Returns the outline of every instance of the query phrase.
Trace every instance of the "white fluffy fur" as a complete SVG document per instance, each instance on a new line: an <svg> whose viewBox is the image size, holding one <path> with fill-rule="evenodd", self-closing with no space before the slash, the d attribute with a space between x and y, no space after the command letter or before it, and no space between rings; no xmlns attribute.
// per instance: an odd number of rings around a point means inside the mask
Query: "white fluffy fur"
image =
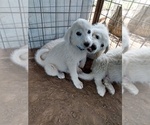
<svg viewBox="0 0 150 125"><path fill-rule="evenodd" d="M92 26L92 30L91 28L93 38L92 40L93 42L96 46L96 50L92 51L93 52L88 52L88 55L87 55L89 58L94 59L98 57L101 53L105 51L105 52L108 51L109 43L109 35L107 27L103 24L102 23L98 23L98 24ZM40 61L43 61L45 59L48 52L50 50L55 46L60 43L65 42L64 39L65 38L58 38L60 39L53 40L44 45L41 49L38 50L36 54L36 58L39 65L40 63L40 66L42 62ZM94 38L96 37L95 35L99 36L99 39ZM104 44L104 45L102 48L101 45Z"/></svg>
<svg viewBox="0 0 150 125"><path fill-rule="evenodd" d="M88 35L88 30L91 30L91 24L87 21L83 19L77 19L79 20L75 21L73 25L68 30L64 38L65 41L60 43L56 45L51 49L50 48L49 52L48 49L44 49L42 50L47 52L48 51L48 53L46 56L45 60L40 60L40 54L37 53L35 57L36 61L42 66L43 66L47 74L51 76L58 76L58 78L64 78L64 72L69 73L73 82L76 87L76 88L81 89L83 88L83 86L82 82L78 79L77 68L79 64L79 62L85 59L87 54L86 48L84 45L85 42L89 42L90 46L92 45L92 37L91 33L89 34ZM79 32L83 35L79 36L75 33ZM84 63L86 62L84 61L83 61Z"/></svg>
<svg viewBox="0 0 150 125"><path fill-rule="evenodd" d="M63 38L58 38L60 39L53 40L49 42L46 44L36 52L35 58L37 63L42 66L43 62L45 59L49 51L54 48L57 44L59 44L66 41L64 41L64 38Z"/></svg>
<svg viewBox="0 0 150 125"><path fill-rule="evenodd" d="M28 71L28 45L26 45L22 47L18 49L17 49L12 53L10 57L11 59L14 63L23 67Z"/></svg>
<svg viewBox="0 0 150 125"><path fill-rule="evenodd" d="M133 50L131 50L123 54L123 66L122 68L123 72L122 76L123 74L123 87L127 89L130 93L137 95L139 91L134 84L136 83L149 84L150 84L150 48L149 48L144 47L139 49Z"/></svg>
<svg viewBox="0 0 150 125"><path fill-rule="evenodd" d="M90 80L94 79L97 89L97 91L100 96L104 96L107 88L110 93L113 94L115 93L115 89L113 87L110 83L114 82L119 83L123 82L122 81L122 52L123 52L127 51L129 44L128 33L124 33L123 35L123 39L122 44L123 44L123 48L117 48L109 51L105 54L100 55L98 58L93 61L92 68L91 66L92 72L89 74L84 74L86 73L79 74L79 77L86 80ZM123 32L127 32L128 31L124 28L123 27ZM102 79L104 79L104 84L103 86Z"/></svg>
<svg viewBox="0 0 150 125"><path fill-rule="evenodd" d="M112 95L113 93L114 95L115 91L113 87L110 83L113 82L121 83L122 77L122 72L121 68L122 68L121 62L122 56L121 58L122 49L120 48L116 49L114 49L107 52L109 53L103 54L93 61L92 68L91 66L92 72L89 74L87 74L83 73L79 74L79 78L85 79L86 80L90 80L94 79L97 89L97 91L100 96L104 96L106 91L105 87L106 87ZM103 86L102 79L104 79L104 84Z"/></svg>

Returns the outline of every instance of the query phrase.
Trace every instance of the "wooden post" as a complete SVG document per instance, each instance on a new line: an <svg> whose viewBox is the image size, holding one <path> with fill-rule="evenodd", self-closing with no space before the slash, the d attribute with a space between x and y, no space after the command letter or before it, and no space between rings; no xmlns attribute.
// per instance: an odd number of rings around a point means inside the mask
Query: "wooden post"
<svg viewBox="0 0 150 125"><path fill-rule="evenodd" d="M99 19L102 9L104 2L104 0L98 0L97 2L95 11L93 20L92 24L94 24L98 22L99 20Z"/></svg>

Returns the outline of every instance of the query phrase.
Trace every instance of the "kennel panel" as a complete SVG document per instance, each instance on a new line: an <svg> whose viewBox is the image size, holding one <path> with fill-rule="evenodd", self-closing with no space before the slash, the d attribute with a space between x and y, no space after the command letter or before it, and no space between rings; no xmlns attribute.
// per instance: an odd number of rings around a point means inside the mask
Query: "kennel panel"
<svg viewBox="0 0 150 125"><path fill-rule="evenodd" d="M128 27L130 34L130 38L131 44L130 48L139 48L144 46L149 47L150 45L150 1L146 0L135 0L137 1L129 0L127 1L123 0L123 23Z"/></svg>
<svg viewBox="0 0 150 125"><path fill-rule="evenodd" d="M99 18L98 22L106 24L107 28L108 27L110 38L110 47L113 48L114 48L121 45L120 40L121 42L122 32L122 1L120 0L104 0L103 6L101 12L99 16Z"/></svg>
<svg viewBox="0 0 150 125"><path fill-rule="evenodd" d="M42 1L38 0L30 0L29 3L29 42L30 48L39 48L51 40L52 40L63 37L68 28L70 27L73 22L79 18L83 18L88 20L90 21L92 20L91 16L93 16L94 12L93 10L95 2L94 0L49 0Z"/></svg>
<svg viewBox="0 0 150 125"><path fill-rule="evenodd" d="M0 47L1 49L12 48L17 48L22 46L28 43L28 1L24 0L3 0L0 5L0 40Z"/></svg>

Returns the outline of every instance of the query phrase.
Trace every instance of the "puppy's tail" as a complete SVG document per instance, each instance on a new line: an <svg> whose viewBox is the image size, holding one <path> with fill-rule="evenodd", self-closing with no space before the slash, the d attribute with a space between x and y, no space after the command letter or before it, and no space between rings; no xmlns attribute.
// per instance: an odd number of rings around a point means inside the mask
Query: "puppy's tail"
<svg viewBox="0 0 150 125"><path fill-rule="evenodd" d="M13 54L10 55L10 59L13 60L11 61L18 65L23 67L26 68L27 72L28 70L28 48L22 48L18 49L11 53Z"/></svg>
<svg viewBox="0 0 150 125"><path fill-rule="evenodd" d="M94 79L94 74L92 72L88 74L87 73L83 73L79 74L79 78L86 80L90 80Z"/></svg>
<svg viewBox="0 0 150 125"><path fill-rule="evenodd" d="M44 56L44 59L42 59L42 55L43 55L49 51L49 49L41 49L37 51L35 55L35 59L38 64L42 66L43 66L43 62L45 58Z"/></svg>

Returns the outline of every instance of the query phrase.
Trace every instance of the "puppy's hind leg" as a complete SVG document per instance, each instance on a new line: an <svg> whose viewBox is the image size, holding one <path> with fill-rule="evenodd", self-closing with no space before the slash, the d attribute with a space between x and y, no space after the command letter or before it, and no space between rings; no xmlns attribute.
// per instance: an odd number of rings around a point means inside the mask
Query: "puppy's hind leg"
<svg viewBox="0 0 150 125"><path fill-rule="evenodd" d="M98 94L103 97L105 95L106 91L105 87L102 83L102 79L98 78L93 79L95 80L95 82Z"/></svg>
<svg viewBox="0 0 150 125"><path fill-rule="evenodd" d="M44 68L46 73L51 76L56 76L60 79L66 78L65 77L64 73L59 72L55 65L51 64L47 64L47 66L46 64Z"/></svg>

